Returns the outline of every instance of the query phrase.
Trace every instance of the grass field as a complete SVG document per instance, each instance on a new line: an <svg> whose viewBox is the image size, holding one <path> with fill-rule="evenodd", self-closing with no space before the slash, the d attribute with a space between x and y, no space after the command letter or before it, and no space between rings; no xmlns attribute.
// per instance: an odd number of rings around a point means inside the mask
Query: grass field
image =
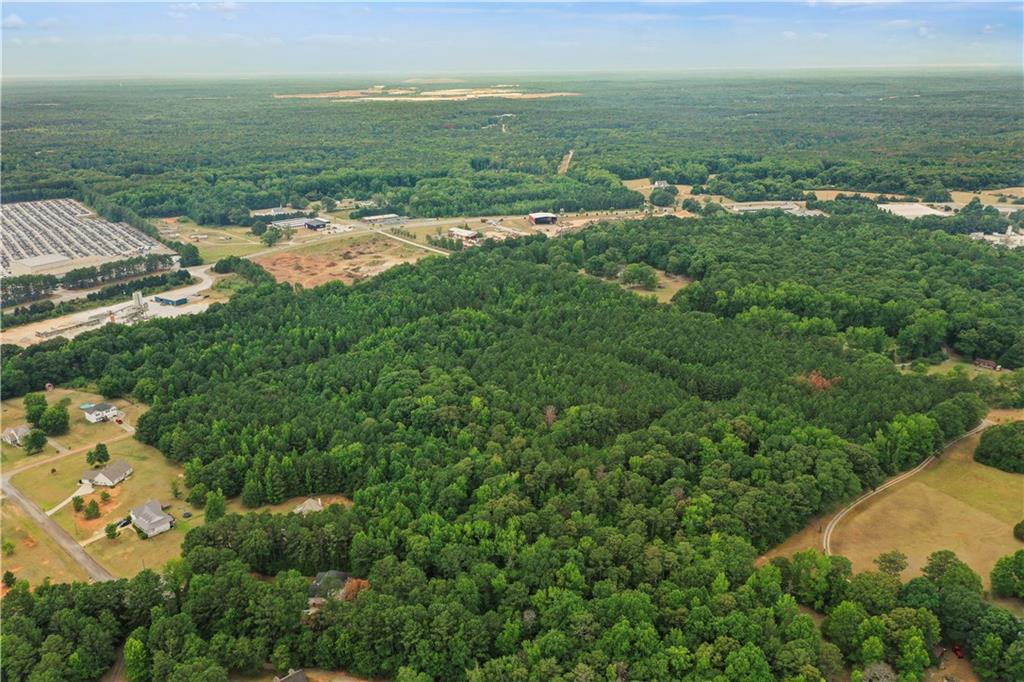
<svg viewBox="0 0 1024 682"><path fill-rule="evenodd" d="M0 429L6 429L26 424L24 408L22 399L12 399L0 403ZM0 442L0 465L5 469L19 462L28 456L23 449ZM48 444L35 456L46 456L56 453L56 449Z"/></svg>
<svg viewBox="0 0 1024 682"><path fill-rule="evenodd" d="M190 226L182 231L182 241L187 241L196 245L204 262L214 262L221 258L229 256L246 256L267 248L257 237L251 234L247 228L240 227L208 228ZM193 236L205 235L205 237L197 239Z"/></svg>
<svg viewBox="0 0 1024 682"><path fill-rule="evenodd" d="M909 564L902 578L906 579L918 575L930 553L943 549L950 549L982 576L987 586L990 572L997 559L1023 547L1012 535L1012 526L1024 517L1024 475L1008 473L974 462L973 453L980 439L979 433L950 447L937 462L922 472L872 498L850 513L835 530L832 539L833 552L851 559L855 571L872 570L874 558L886 551L898 549L907 555ZM821 548L821 530L830 518L826 516L814 520L802 531L769 552L765 556L789 555L808 547ZM1003 422L1024 419L1024 410L993 410L988 417L991 421Z"/></svg>
<svg viewBox="0 0 1024 682"><path fill-rule="evenodd" d="M54 582L85 581L87 577L85 571L73 560L47 535L12 502L5 499L0 502L0 532L5 540L13 542L16 548L13 556L2 558L3 570L11 570L19 580L28 580L31 585L38 585L47 576Z"/></svg>
<svg viewBox="0 0 1024 682"><path fill-rule="evenodd" d="M128 479L114 488L97 488L95 492L84 497L86 503L94 499L100 504L101 516L94 520L86 520L82 514L74 512L70 504L53 515L53 519L79 541L83 541L103 530L106 524L127 517L131 509L155 498L165 504L173 501L170 489L170 482L179 477L183 469L164 457L160 452L133 439L116 442L109 446L112 460L124 459L130 463L135 472ZM38 503L43 490L47 490L48 496L59 497L58 502L66 498L76 487L82 472L88 468L83 457L81 461L69 462L58 468L58 473L50 475L48 467L40 467L24 474L26 486L22 489ZM33 493L28 484L30 479L38 482L39 495ZM112 498L104 505L100 499L100 491L107 491ZM13 482L21 487L21 478L17 477ZM185 490L183 482L180 489Z"/></svg>

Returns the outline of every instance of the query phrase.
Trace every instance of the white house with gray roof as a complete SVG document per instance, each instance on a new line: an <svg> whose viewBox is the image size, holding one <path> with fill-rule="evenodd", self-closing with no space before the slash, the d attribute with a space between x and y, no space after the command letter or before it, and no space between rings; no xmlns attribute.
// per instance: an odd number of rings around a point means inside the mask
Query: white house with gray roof
<svg viewBox="0 0 1024 682"><path fill-rule="evenodd" d="M131 510L130 517L133 524L149 538L167 531L172 527L175 518L163 511L162 505L156 500L151 500L136 508Z"/></svg>
<svg viewBox="0 0 1024 682"><path fill-rule="evenodd" d="M97 423L117 418L120 413L116 406L105 402L95 404L91 404L82 408L86 419L91 423Z"/></svg>

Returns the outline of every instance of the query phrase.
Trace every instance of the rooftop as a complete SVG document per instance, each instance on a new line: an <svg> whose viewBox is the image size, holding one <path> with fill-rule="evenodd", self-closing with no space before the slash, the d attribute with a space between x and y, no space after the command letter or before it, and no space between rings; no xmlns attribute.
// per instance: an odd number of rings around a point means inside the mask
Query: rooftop
<svg viewBox="0 0 1024 682"><path fill-rule="evenodd" d="M132 467L126 460L116 460L99 469L91 469L86 471L82 476L82 480L93 480L98 476L102 474L112 481L122 478L133 471Z"/></svg>

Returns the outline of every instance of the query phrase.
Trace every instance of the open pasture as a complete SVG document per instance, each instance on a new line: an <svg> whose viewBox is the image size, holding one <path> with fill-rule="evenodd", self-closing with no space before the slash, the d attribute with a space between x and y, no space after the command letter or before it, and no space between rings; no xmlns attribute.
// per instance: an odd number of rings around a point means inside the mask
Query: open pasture
<svg viewBox="0 0 1024 682"><path fill-rule="evenodd" d="M927 469L866 502L847 516L835 530L832 540L833 552L850 558L856 571L872 569L875 556L892 549L899 549L908 555L909 565L904 577L917 576L930 553L942 549L953 550L989 583L988 575L998 558L1021 548L1021 543L1012 536L1013 525L1024 517L1024 476L1004 472L975 462L972 455L980 440L980 434L976 434L950 447L937 462ZM995 422L1024 419L1024 410L993 410L988 418Z"/></svg>
<svg viewBox="0 0 1024 682"><path fill-rule="evenodd" d="M5 541L13 543L15 550L11 556L3 558L3 569L11 571L20 580L26 580L35 587L48 577L54 582L86 581L87 576L84 570L46 534L12 501L3 498L0 502L0 533Z"/></svg>

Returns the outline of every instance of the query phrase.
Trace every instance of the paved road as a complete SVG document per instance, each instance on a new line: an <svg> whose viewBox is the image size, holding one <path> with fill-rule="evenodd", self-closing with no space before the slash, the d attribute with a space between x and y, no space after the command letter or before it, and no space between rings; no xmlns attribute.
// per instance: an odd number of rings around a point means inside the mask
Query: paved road
<svg viewBox="0 0 1024 682"><path fill-rule="evenodd" d="M94 581L108 581L113 580L114 576L90 556L86 552L75 539L49 517L34 503L23 495L10 481L10 474L5 474L2 478L2 490L5 496L9 498L24 510L30 518L79 564Z"/></svg>
<svg viewBox="0 0 1024 682"><path fill-rule="evenodd" d="M824 532L822 542L825 555L831 555L831 537L841 521L853 510L869 499L891 487L921 472L937 460L937 456L930 456L914 468L887 481L875 489L866 493L838 512L829 522ZM960 441L984 430L994 424L984 419L979 426L946 444L943 451L947 450Z"/></svg>

